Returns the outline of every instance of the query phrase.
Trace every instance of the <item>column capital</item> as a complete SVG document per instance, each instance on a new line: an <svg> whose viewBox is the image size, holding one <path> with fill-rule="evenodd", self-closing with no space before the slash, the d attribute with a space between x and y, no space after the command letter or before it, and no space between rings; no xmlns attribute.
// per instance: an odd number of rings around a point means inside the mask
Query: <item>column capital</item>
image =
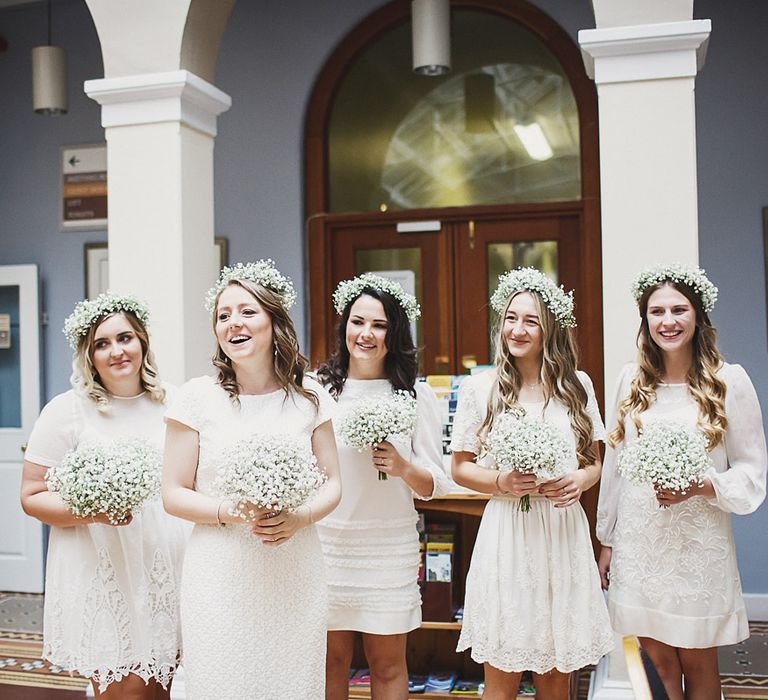
<svg viewBox="0 0 768 700"><path fill-rule="evenodd" d="M709 19L697 20L583 30L579 31L578 38L588 75L598 84L642 81L671 78L694 77L703 65L712 23Z"/></svg>
<svg viewBox="0 0 768 700"><path fill-rule="evenodd" d="M231 97L200 77L186 70L173 71L89 80L84 82L84 92L102 106L102 127L109 127L168 122L179 122L213 137L217 132L217 116L231 107Z"/></svg>

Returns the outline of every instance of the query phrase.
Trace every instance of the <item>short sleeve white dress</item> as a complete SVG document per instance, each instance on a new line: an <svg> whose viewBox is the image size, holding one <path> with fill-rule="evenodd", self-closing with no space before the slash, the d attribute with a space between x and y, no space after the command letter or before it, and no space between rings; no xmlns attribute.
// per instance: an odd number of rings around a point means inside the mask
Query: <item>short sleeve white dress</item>
<svg viewBox="0 0 768 700"><path fill-rule="evenodd" d="M731 513L744 514L752 512L764 501L766 485L766 445L759 403L752 384L742 366L725 364L718 373L726 384L725 410L728 424L724 440L709 454L712 463L708 473L716 494L712 499L696 496L667 508L659 508L652 486L634 485L619 475L616 464L623 448L638 439L633 420L625 419L625 440L614 449L607 449L598 509L597 535L604 545L613 547L609 593L609 609L613 625L618 633L649 637L680 648L705 648L736 643L750 636L742 593L731 526ZM685 384L659 384L656 389L656 400L642 416L675 420L696 428L698 408ZM619 403L627 397L638 366L632 363L624 368L617 384L609 425L615 425Z"/></svg>
<svg viewBox="0 0 768 700"><path fill-rule="evenodd" d="M342 498L339 506L328 517L317 523L328 571L330 607L328 630L352 630L381 635L405 633L418 627L421 622L421 602L417 579L419 564L419 542L416 528L417 514L413 503L414 493L402 479L394 477L379 481L377 469L372 468L371 451L359 451L337 438L342 481ZM433 478L433 491L427 498L443 495L450 490L450 481L442 468L441 434L442 427L437 399L429 387L417 383L417 424L409 445L392 442L405 459L430 471ZM361 380L347 379L338 401L339 420L360 401L372 401L391 394L392 387L388 379Z"/></svg>
<svg viewBox="0 0 768 700"><path fill-rule="evenodd" d="M493 495L485 509L476 540L467 577L463 624L457 650L471 649L471 658L506 672L530 671L544 673L553 669L567 673L596 662L613 647L613 638L590 538L588 522L580 504L558 509L546 498L532 493L529 512L520 511L520 498L509 495ZM479 454L478 465L495 469L495 463L489 455L483 456L477 433L484 419L488 398L496 377L496 370L492 369L466 379L461 383L451 445L451 450ZM528 415L539 416L559 431L570 447L573 471L577 468L576 444L567 409L559 401L551 400L545 409L544 403L521 403ZM577 373L588 395L586 410L593 421L593 440L605 440L605 433L590 379L584 372Z"/></svg>
<svg viewBox="0 0 768 700"><path fill-rule="evenodd" d="M304 527L280 547L267 547L252 533L250 525L219 525L195 524L184 560L181 596L181 621L185 643L183 659L187 697L191 700L229 700L319 698L324 697L327 602L326 580L323 557L315 526ZM313 379L305 378L303 386L318 395L319 410L306 398L280 390L262 395L240 395L239 409L211 376L193 379L181 387L178 397L165 416L199 432L199 464L196 476L196 490L217 497L214 483L224 450L235 442L255 434L286 435L310 443L314 429L331 418L335 405L329 394Z"/></svg>
<svg viewBox="0 0 768 700"><path fill-rule="evenodd" d="M173 675L181 649L178 608L178 592L184 546L189 529L186 523L165 513L159 497L135 512L131 524L119 527L96 524L51 528L47 559L43 657L65 669L96 680L101 690L131 672L146 680L154 678L165 687ZM54 398L43 410L30 437L24 459L47 468L57 465L66 453L82 444L124 437L142 438L162 449L165 406L152 400L147 393L131 398L111 397L109 413L100 413L91 399L83 398L71 390Z"/></svg>

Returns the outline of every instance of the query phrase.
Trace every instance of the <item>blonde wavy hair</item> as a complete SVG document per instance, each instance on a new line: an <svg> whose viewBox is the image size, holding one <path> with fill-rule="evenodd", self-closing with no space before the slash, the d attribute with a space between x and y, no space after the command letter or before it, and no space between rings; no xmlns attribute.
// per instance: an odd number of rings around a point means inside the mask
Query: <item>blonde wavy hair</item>
<svg viewBox="0 0 768 700"><path fill-rule="evenodd" d="M567 409L576 439L576 451L579 468L593 464L597 456L593 451L593 423L586 410L588 395L576 373L578 358L574 329L561 327L539 294L535 291L521 290L512 295L507 302L505 310L518 294L527 293L533 298L541 326L543 339L543 352L541 376L546 405L553 399L559 400ZM481 442L485 447L485 439L493 426L494 417L507 410L517 407L521 383L521 377L503 334L505 312L500 317L495 333L495 363L497 374L488 402L485 418L477 434Z"/></svg>
<svg viewBox="0 0 768 700"><path fill-rule="evenodd" d="M94 342L97 330L104 321L115 315L122 315L133 329L140 343L142 351L142 360L139 378L143 390L148 392L152 400L162 404L166 398L166 392L161 383L155 359L150 347L147 329L132 311L125 310L117 312L109 313L95 320L89 328L87 333L79 338L77 348L73 356L70 384L78 394L95 402L99 412L109 413L111 407L110 400L111 396L103 384L93 364Z"/></svg>
<svg viewBox="0 0 768 700"><path fill-rule="evenodd" d="M629 417L639 432L641 426L640 416L656 399L656 387L660 383L664 368L663 352L651 337L647 316L649 298L656 291L666 286L670 286L685 296L695 310L696 326L692 342L693 358L687 377L688 390L698 407L698 425L708 440L708 449L713 449L723 440L727 426L725 407L726 383L716 374L725 361L716 344L716 331L703 307L701 299L691 287L680 282L664 281L645 290L638 303L641 320L637 336L638 354L638 372L631 382L629 396L619 404L616 426L609 435L609 445L614 446L623 441L625 434L625 419Z"/></svg>
<svg viewBox="0 0 768 700"><path fill-rule="evenodd" d="M315 393L304 388L302 382L310 363L300 352L294 324L282 301L282 297L272 290L249 280L233 279L216 295L212 318L214 335L216 331L219 299L224 290L233 285L239 286L250 293L271 318L274 350L274 369L279 382L288 398L292 391L310 401L319 408L319 399ZM231 361L218 343L211 361L218 371L217 381L228 394L234 404L239 405L239 384Z"/></svg>

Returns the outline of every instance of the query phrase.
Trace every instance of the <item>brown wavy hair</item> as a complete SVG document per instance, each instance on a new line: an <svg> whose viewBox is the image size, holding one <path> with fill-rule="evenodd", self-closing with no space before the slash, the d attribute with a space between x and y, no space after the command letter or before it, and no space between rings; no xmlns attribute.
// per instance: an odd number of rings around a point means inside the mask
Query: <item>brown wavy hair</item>
<svg viewBox="0 0 768 700"><path fill-rule="evenodd" d="M725 407L726 384L717 374L725 361L716 345L716 333L698 295L690 286L680 282L664 281L645 290L638 304L641 321L637 336L638 354L638 372L631 382L629 396L620 403L617 418L617 425L609 435L609 445L614 446L623 441L625 434L624 420L629 417L639 432L641 425L640 416L656 399L656 390L664 370L663 352L651 337L647 316L649 298L656 291L668 285L685 296L695 311L696 326L692 340L693 360L687 376L688 389L698 407L698 426L706 436L710 451L723 440L727 426Z"/></svg>
<svg viewBox="0 0 768 700"><path fill-rule="evenodd" d="M539 294L531 290L521 290L511 295L505 307L520 293L529 293L534 300L542 330L543 350L541 377L545 399L545 407L553 397L562 403L568 411L572 430L576 437L576 451L579 467L585 467L595 462L597 456L593 451L593 423L586 410L588 395L577 375L578 355L573 329L561 327ZM495 330L495 363L497 374L488 402L485 418L477 434L482 444L493 426L494 417L505 411L519 406L518 400L521 384L521 377L503 334L505 313L500 315L498 326Z"/></svg>
<svg viewBox="0 0 768 700"><path fill-rule="evenodd" d="M418 351L414 344L408 318L400 302L387 292L373 287L365 287L343 310L336 328L336 347L330 358L318 368L317 373L319 379L324 386L329 387L329 391L336 399L342 393L349 369L350 355L346 342L346 329L354 302L363 295L368 295L382 303L387 321L387 328L385 336L385 345L387 349L384 371L393 389L406 391L415 397L415 384L418 373Z"/></svg>
<svg viewBox="0 0 768 700"><path fill-rule="evenodd" d="M161 404L165 402L166 392L161 383L154 355L150 347L147 329L133 312L125 310L106 314L93 321L86 334L80 337L73 357L70 383L77 393L95 402L99 411L106 414L110 409L110 395L93 365L94 340L98 327L110 317L119 313L126 319L136 334L142 348L142 360L139 379L143 390L148 392L153 400Z"/></svg>
<svg viewBox="0 0 768 700"><path fill-rule="evenodd" d="M283 305L280 295L268 288L248 280L233 280L217 294L212 317L213 330L215 335L218 312L218 302L222 292L230 286L238 285L251 294L271 319L274 351L274 370L287 399L293 392L312 402L316 408L320 406L316 393L303 387L303 380L309 365L308 360L300 353L298 339L292 319ZM230 360L218 343L211 362L218 371L217 381L228 394L233 403L239 406L239 387L235 371Z"/></svg>

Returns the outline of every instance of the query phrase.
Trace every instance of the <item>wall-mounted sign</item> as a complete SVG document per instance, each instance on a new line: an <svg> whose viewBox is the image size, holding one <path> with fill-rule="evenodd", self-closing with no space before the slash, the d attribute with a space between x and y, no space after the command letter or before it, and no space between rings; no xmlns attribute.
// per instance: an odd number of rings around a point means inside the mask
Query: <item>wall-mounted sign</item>
<svg viewBox="0 0 768 700"><path fill-rule="evenodd" d="M106 143L75 146L66 146L61 149L62 194L62 227L66 229L107 228L107 158Z"/></svg>

